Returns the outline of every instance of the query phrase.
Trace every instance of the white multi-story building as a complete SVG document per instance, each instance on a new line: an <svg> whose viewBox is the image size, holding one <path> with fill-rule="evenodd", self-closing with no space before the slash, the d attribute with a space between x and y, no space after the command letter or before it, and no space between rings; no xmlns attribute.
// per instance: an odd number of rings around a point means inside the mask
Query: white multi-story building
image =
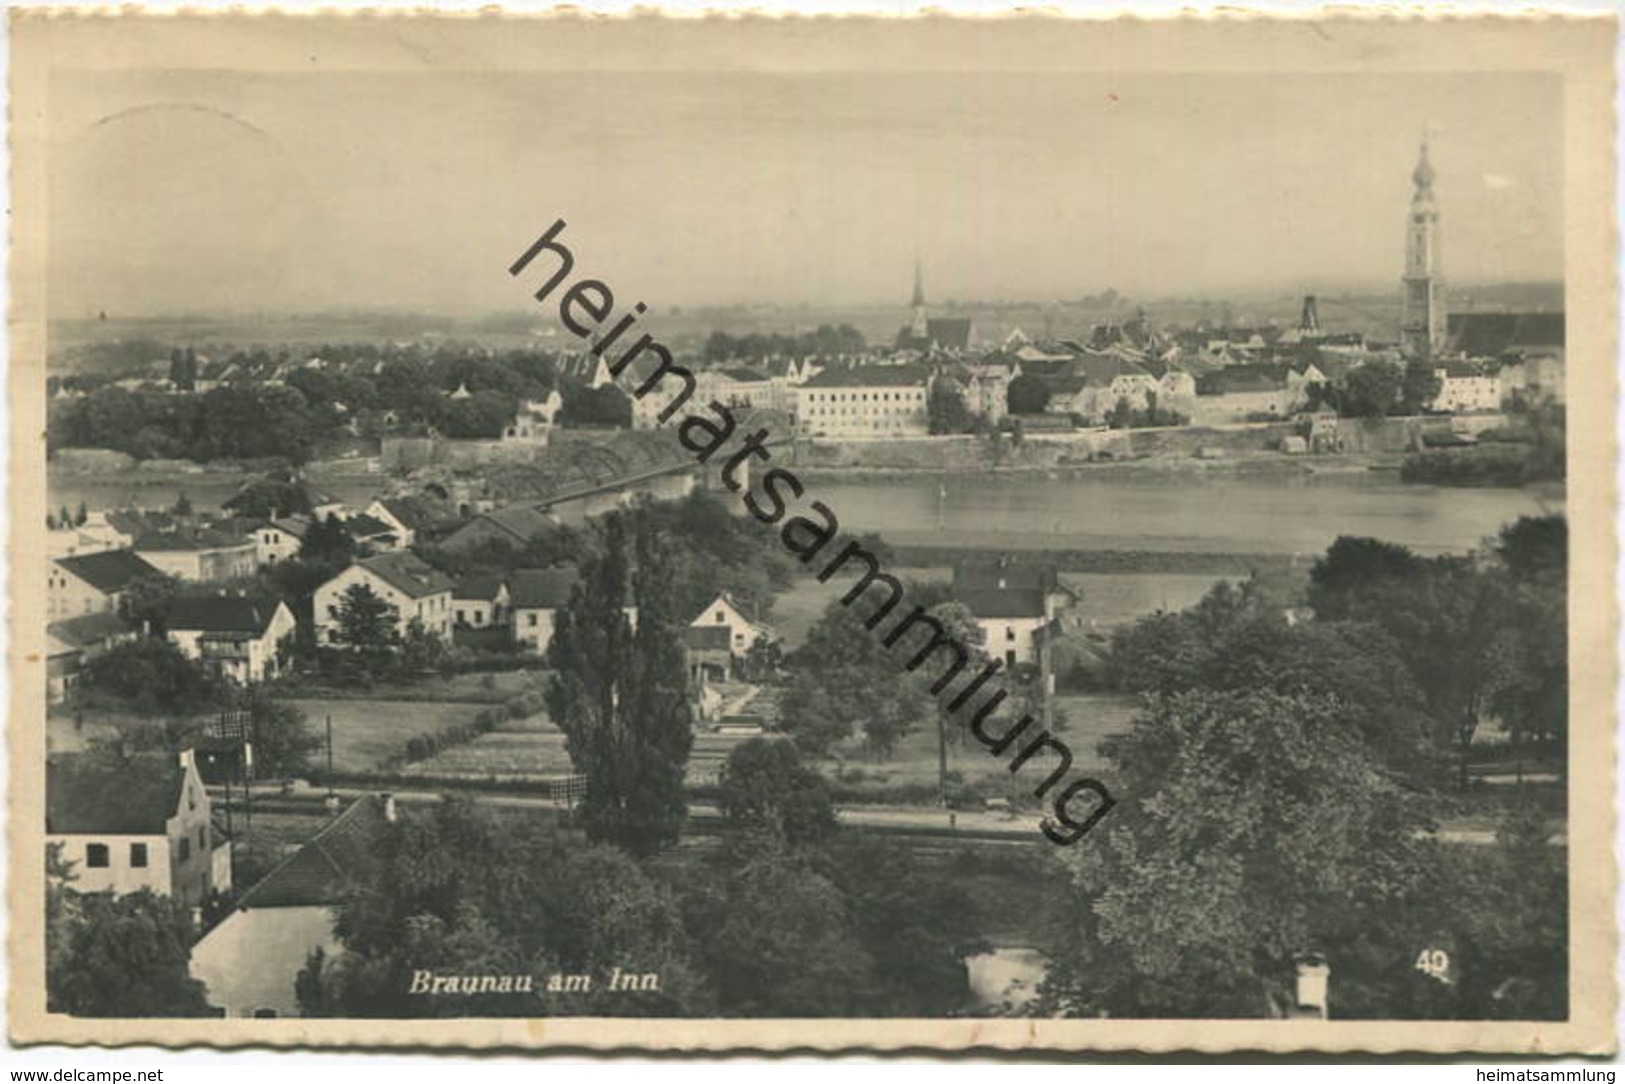
<svg viewBox="0 0 1625 1084"><path fill-rule="evenodd" d="M1450 362L1434 366L1434 375L1440 380L1440 388L1431 405L1433 410L1454 413L1493 412L1500 409L1502 396L1502 383L1499 375L1487 373L1479 366L1464 362Z"/></svg>
<svg viewBox="0 0 1625 1084"><path fill-rule="evenodd" d="M1060 581L1054 570L1044 566L1000 562L990 565L961 565L954 568L953 598L968 607L983 635L983 649L990 658L1002 659L1007 667L1040 662L1042 631L1056 620L1059 613L1076 602L1076 595Z"/></svg>
<svg viewBox="0 0 1625 1084"><path fill-rule="evenodd" d="M924 367L911 364L828 368L805 382L798 390L797 424L810 435L835 437L922 436L930 432L926 400L929 375Z"/></svg>

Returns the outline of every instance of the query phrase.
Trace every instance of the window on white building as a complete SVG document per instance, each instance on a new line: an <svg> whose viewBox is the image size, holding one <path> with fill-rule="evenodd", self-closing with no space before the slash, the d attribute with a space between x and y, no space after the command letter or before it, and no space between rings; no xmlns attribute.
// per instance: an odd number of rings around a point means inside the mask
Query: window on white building
<svg viewBox="0 0 1625 1084"><path fill-rule="evenodd" d="M91 843L86 845L86 865L90 868L108 868L110 864L110 854L108 845L98 843Z"/></svg>
<svg viewBox="0 0 1625 1084"><path fill-rule="evenodd" d="M130 867L135 868L146 868L148 864L148 846L143 843L131 843L130 848Z"/></svg>

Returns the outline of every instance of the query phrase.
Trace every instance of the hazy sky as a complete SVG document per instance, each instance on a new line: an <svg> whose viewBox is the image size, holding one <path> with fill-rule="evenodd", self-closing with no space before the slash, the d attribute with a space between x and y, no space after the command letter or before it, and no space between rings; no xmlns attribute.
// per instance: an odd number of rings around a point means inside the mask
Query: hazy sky
<svg viewBox="0 0 1625 1084"><path fill-rule="evenodd" d="M1547 75L1415 75L805 74L251 74L247 73L57 74L50 87L49 207L51 316L372 307L499 312L523 301L505 267L557 217L582 271L605 279L622 299L656 306L731 302L906 303L918 250L930 298L1058 299L1114 288L1138 297L1274 289L1292 293L1357 284L1398 287L1411 172L1424 125L1431 131L1447 275L1460 283L1562 277L1561 80Z"/></svg>

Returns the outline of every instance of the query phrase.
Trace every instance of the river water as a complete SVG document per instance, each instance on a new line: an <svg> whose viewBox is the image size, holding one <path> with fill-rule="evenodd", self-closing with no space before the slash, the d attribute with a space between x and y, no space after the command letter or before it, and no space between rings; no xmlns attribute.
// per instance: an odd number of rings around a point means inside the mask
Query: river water
<svg viewBox="0 0 1625 1084"><path fill-rule="evenodd" d="M879 531L892 544L998 549L1044 548L1318 555L1340 534L1365 535L1403 544L1425 554L1470 550L1516 517L1563 510L1562 496L1549 489L1452 488L1402 484L1393 473L1361 471L1297 474L1202 473L1104 470L1097 473L918 476L852 481L817 475L808 480L808 498L824 501L847 529ZM215 507L237 490L241 476L205 474L147 482L138 473L52 474L51 505L76 507L82 499L92 508L168 506L183 491L198 508ZM316 483L347 502L362 506L387 483L382 475L317 476Z"/></svg>
<svg viewBox="0 0 1625 1084"><path fill-rule="evenodd" d="M855 482L819 479L809 482L807 496L825 501L846 528L878 531L892 544L978 547L1318 555L1343 533L1381 538L1430 554L1470 550L1520 516L1562 511L1562 497L1548 490L1451 488L1402 484L1393 473L1352 471L1299 475L1103 471L1097 474L1047 476L1036 474L968 475Z"/></svg>

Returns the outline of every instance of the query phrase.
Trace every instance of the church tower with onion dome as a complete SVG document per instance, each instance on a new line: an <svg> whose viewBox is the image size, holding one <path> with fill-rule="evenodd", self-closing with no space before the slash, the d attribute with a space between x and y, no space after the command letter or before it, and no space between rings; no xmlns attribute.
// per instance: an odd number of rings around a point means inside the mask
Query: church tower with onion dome
<svg viewBox="0 0 1625 1084"><path fill-rule="evenodd" d="M1401 331L1401 346L1408 357L1424 359L1438 355L1445 347L1447 327L1439 232L1439 215L1433 188L1435 172L1429 159L1428 143L1424 136L1418 163L1412 174L1414 189L1407 225L1406 259L1403 281Z"/></svg>

